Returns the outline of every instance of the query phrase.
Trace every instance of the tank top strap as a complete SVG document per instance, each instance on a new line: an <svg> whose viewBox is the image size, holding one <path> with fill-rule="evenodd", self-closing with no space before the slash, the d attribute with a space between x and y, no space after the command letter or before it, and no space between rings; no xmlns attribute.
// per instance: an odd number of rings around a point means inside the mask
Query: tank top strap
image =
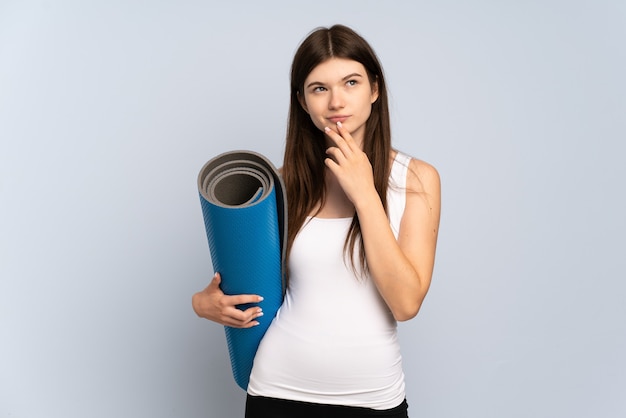
<svg viewBox="0 0 626 418"><path fill-rule="evenodd" d="M396 156L392 164L387 195L387 207L391 228L397 240L400 225L406 202L406 180L411 157L401 152L397 152Z"/></svg>

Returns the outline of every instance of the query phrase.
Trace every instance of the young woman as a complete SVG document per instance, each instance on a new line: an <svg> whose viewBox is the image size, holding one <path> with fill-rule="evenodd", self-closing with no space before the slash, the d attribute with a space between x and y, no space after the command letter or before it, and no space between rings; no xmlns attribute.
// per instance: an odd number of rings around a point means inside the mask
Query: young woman
<svg viewBox="0 0 626 418"><path fill-rule="evenodd" d="M286 186L288 205L288 289L282 306L259 346L250 378L246 408L246 417L359 417L364 416L407 417L404 377L395 321L409 320L417 314L429 288L433 270L440 212L440 185L438 173L431 165L392 149L387 94L382 68L373 50L363 38L345 26L315 29L301 44L294 57L291 73L291 100L282 175ZM241 312L234 305L258 302L260 295L224 295L220 288L220 277L217 272L208 287L193 296L193 308L199 316L232 327L253 327L262 312L254 307Z"/></svg>

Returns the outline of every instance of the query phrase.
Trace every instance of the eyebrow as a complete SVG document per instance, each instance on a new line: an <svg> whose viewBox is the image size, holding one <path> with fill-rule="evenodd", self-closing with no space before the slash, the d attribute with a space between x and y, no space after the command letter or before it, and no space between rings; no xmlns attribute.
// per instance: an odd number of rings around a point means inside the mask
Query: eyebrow
<svg viewBox="0 0 626 418"><path fill-rule="evenodd" d="M364 76L359 73L352 73L342 78L342 81L345 81L351 78L356 77L362 77ZM322 85L326 84L319 81L314 81L310 83L305 87L308 88L313 86Z"/></svg>

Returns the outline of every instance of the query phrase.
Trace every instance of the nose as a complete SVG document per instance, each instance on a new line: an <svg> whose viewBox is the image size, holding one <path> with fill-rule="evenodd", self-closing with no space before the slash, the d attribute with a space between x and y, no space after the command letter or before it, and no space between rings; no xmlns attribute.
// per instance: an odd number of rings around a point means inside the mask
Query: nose
<svg viewBox="0 0 626 418"><path fill-rule="evenodd" d="M338 89L332 89L330 92L330 96L328 106L330 110L334 110L342 108L345 106L345 103L343 95Z"/></svg>

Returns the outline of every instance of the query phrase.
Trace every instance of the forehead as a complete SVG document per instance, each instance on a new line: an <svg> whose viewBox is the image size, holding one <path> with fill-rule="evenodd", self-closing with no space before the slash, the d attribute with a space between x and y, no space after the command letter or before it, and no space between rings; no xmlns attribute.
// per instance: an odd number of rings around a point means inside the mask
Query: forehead
<svg viewBox="0 0 626 418"><path fill-rule="evenodd" d="M354 60L342 58L332 58L319 64L310 72L305 81L306 84L314 81L328 83L342 80L347 76L357 74L367 78L367 74L364 66L359 62Z"/></svg>

